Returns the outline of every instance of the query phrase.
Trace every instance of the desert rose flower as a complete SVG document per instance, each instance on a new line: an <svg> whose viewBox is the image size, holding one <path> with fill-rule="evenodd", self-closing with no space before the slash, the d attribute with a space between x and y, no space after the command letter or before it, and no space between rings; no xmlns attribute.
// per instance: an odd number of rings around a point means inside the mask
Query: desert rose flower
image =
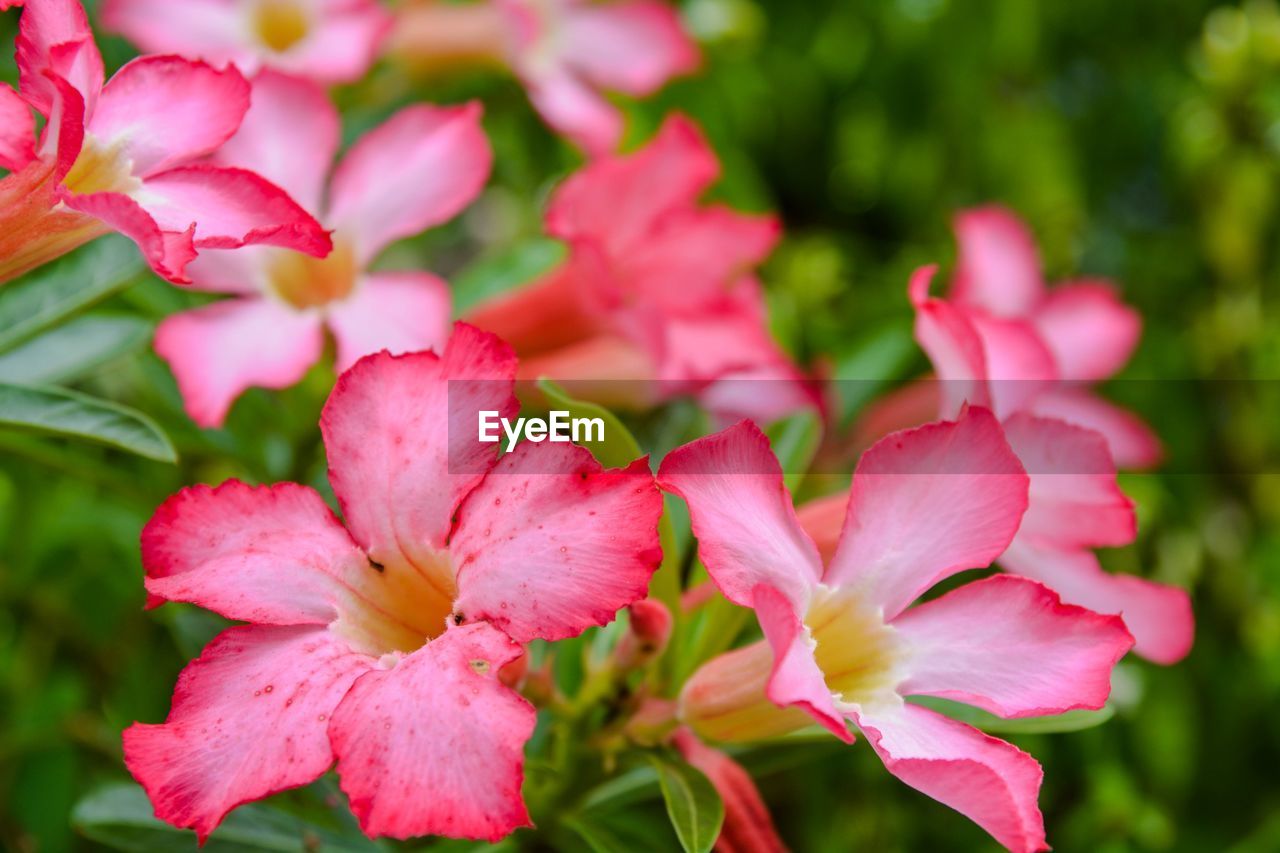
<svg viewBox="0 0 1280 853"><path fill-rule="evenodd" d="M1115 441L1109 443L1096 422L1081 424L1069 414L1041 407L1044 399L1059 396L1057 362L1044 339L1027 320L1002 318L974 311L927 294L933 268L924 268L914 275L910 288L916 311L916 337L936 368L944 418L966 403L991 406L1003 415L1006 436L1031 477L1030 507L1016 538L999 560L1003 568L1048 584L1067 601L1104 613L1121 614L1136 640L1135 650L1148 659L1168 665L1188 654L1194 638L1194 620L1188 594L1179 588L1128 575L1113 575L1103 570L1092 548L1129 545L1138 535L1132 505L1116 483Z"/></svg>
<svg viewBox="0 0 1280 853"><path fill-rule="evenodd" d="M340 378L320 418L341 522L313 489L290 483L255 488L237 481L185 489L161 506L142 534L147 591L158 600L191 602L247 624L225 630L180 676L169 718L161 725L136 724L124 732L125 763L147 792L160 818L205 838L235 806L312 781L334 764L360 826L371 836L445 835L495 840L529 821L520 793L524 744L535 726L534 708L500 680L498 671L521 655L521 642L564 639L613 619L617 610L643 597L661 556L656 527L663 503L644 460L608 472L576 445L525 442L500 459L475 434L479 410L515 415L515 355L497 339L460 323L441 356L430 353L367 356Z"/></svg>
<svg viewBox="0 0 1280 853"><path fill-rule="evenodd" d="M655 404L676 393L697 393L722 411L768 419L813 402L799 372L769 335L760 286L750 271L770 253L779 236L779 224L773 216L743 214L719 205L700 204L698 199L718 176L718 161L691 121L678 116L668 119L653 141L632 154L600 158L569 178L555 193L546 216L546 231L569 244L569 258L539 280L481 305L469 314L468 321L502 336L520 352L522 377L576 380L576 390L611 405L641 407ZM757 392L744 401L743 388Z"/></svg>
<svg viewBox="0 0 1280 853"><path fill-rule="evenodd" d="M585 0L498 0L460 4L428 1L406 5L399 13L389 49L411 64L427 66L484 61L506 65L522 80L534 105L547 123L595 157L616 150L623 134L623 115L602 93L613 91L641 98L655 93L671 78L696 70L700 61L698 50L684 30L672 6L658 0L621 0L617 2L589 2Z"/></svg>
<svg viewBox="0 0 1280 853"><path fill-rule="evenodd" d="M269 243L323 257L332 245L316 221L278 187L253 172L198 162L234 135L249 105L249 85L234 68L222 69L173 57L145 56L129 62L104 85L102 60L80 4L71 0L33 0L24 7L16 46L21 99L48 119L39 144L35 146L32 118L9 88L0 89L0 158L11 173L0 181L0 282L9 280L114 229L134 240L156 273L172 281L185 281L184 270L198 250Z"/></svg>
<svg viewBox="0 0 1280 853"><path fill-rule="evenodd" d="M1043 822L1037 803L1042 772L1035 759L1009 744L904 698L923 694L963 702L1007 718L1102 707L1109 693L1111 669L1133 643L1121 620L1065 604L1036 581L1001 574L967 584L925 603L909 606L931 587L959 571L987 566L1011 541L1027 507L1027 477L989 410L966 408L957 419L890 435L866 452L856 468L843 535L826 565L798 520L765 435L748 422L671 452L659 471L659 485L687 500L702 560L719 588L733 603L754 608L766 639L709 661L685 684L681 699L683 719L702 737L723 741L751 740L799 729L815 720L845 742L854 741L848 722L862 732L893 775L971 818L1012 851L1045 850Z"/></svg>
<svg viewBox="0 0 1280 853"><path fill-rule="evenodd" d="M353 82L369 70L392 19L377 0L164 0L104 0L101 15L103 26L122 34L145 51L177 54L218 64L233 62L249 75L267 66L323 83Z"/></svg>
<svg viewBox="0 0 1280 853"><path fill-rule="evenodd" d="M446 283L425 271L370 272L367 268L385 246L450 219L477 196L489 173L492 157L476 103L453 107L410 106L364 135L333 170L340 132L338 114L320 87L299 79L264 70L253 80L253 104L239 132L217 153L218 161L258 170L287 189L333 229L334 251L323 261L270 247L206 253L188 271L195 287L235 297L165 319L156 330L155 349L173 368L188 413L200 426L219 426L235 398L250 386L281 388L297 382L322 355L326 327L335 338L337 370L346 370L362 356L384 349L397 353L439 347L448 335L450 304Z"/></svg>

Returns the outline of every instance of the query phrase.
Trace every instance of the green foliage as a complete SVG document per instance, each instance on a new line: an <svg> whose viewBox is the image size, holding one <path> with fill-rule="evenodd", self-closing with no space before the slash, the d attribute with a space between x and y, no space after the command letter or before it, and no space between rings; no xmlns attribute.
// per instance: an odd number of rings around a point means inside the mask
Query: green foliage
<svg viewBox="0 0 1280 853"><path fill-rule="evenodd" d="M724 816L724 806L710 781L698 770L678 759L651 756L668 814L683 849L688 853L708 853L717 839Z"/></svg>

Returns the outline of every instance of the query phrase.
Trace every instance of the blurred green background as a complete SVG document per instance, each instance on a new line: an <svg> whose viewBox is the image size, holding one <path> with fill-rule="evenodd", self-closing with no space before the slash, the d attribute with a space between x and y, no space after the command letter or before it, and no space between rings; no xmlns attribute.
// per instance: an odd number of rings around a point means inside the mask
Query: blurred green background
<svg viewBox="0 0 1280 853"><path fill-rule="evenodd" d="M682 10L706 52L705 71L628 110L632 145L646 138L668 110L685 110L703 124L724 161L725 177L715 194L745 208L780 210L788 237L763 271L777 335L798 358L842 376L897 382L918 374L926 363L910 343L905 282L915 264L954 257L948 218L958 207L998 200L1020 211L1037 233L1050 281L1080 272L1113 276L1146 319L1144 341L1124 377L1161 381L1116 384L1170 444L1168 472L1123 477L1142 514L1138 545L1105 556L1109 565L1193 588L1198 622L1196 649L1184 663L1166 670L1136 660L1123 666L1116 719L1082 733L1014 738L1045 764L1044 808L1051 842L1060 850L1280 850L1280 476L1276 450L1280 441L1277 192L1280 187L1280 11L1273 2L1058 0L690 0ZM117 735L131 720L162 720L177 672L219 625L215 618L173 605L144 613L137 534L157 503L185 484L237 476L255 481L293 479L323 487L323 453L314 423L333 376L319 367L299 387L278 393L251 391L236 405L225 431L200 432L184 417L172 378L142 336L93 369L70 369L60 380L147 412L172 436L182 458L177 467L88 446L0 431L0 849L20 851L99 849L69 819L77 802L104 783L125 781ZM534 116L518 83L485 73L411 82L397 69L382 66L364 83L339 91L348 140L411 100L482 97L496 154L494 179L482 200L461 219L391 251L387 266L420 265L448 276L460 307L525 279L556 256L540 233L540 210L550 187L580 160ZM989 838L965 819L889 778L870 749L829 743L757 751L746 757L786 839L797 851L993 849ZM201 299L142 275L138 283L94 310L101 316L158 318ZM282 816L308 809L334 791L327 783L284 799ZM132 56L127 44L102 40L110 67ZM193 846L185 836L158 836L154 850ZM11 45L17 14L0 17L3 44ZM2 76L14 79L11 55L5 55Z"/></svg>

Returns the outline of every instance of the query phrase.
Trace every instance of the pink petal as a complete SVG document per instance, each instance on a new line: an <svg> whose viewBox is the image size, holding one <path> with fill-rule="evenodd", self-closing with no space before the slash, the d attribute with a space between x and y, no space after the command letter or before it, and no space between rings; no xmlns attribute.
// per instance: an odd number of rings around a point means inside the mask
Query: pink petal
<svg viewBox="0 0 1280 853"><path fill-rule="evenodd" d="M674 383L703 383L723 377L732 372L758 370L763 378L755 393L767 394L768 385L763 381L764 374L775 373L780 381L784 374L792 374L788 378L797 378L799 373L770 335L764 298L758 282L749 278L739 281L731 291L723 281L720 285L721 295L705 304L680 313L670 313L653 319L661 334L660 359L661 378ZM650 306L647 296L644 305Z"/></svg>
<svg viewBox="0 0 1280 853"><path fill-rule="evenodd" d="M184 0L180 4L169 0L103 0L99 17L104 28L123 35L144 53L174 54L201 59L216 65L223 65L234 61L242 71L253 72L254 64L243 61L250 53L248 42L250 37L243 13L243 6L229 0Z"/></svg>
<svg viewBox="0 0 1280 853"><path fill-rule="evenodd" d="M83 8L79 0L42 0L24 9L19 22L19 31L16 43L16 57L20 78L20 92L33 107L46 116L50 116L56 96L53 77L63 78L77 90L85 102L85 114L91 116L104 79L103 63Z"/></svg>
<svg viewBox="0 0 1280 853"><path fill-rule="evenodd" d="M1106 438L1112 456L1117 466L1123 469L1148 469L1158 464L1164 456L1162 445L1152 429L1135 414L1103 399L1087 388L1063 386L1052 390L1036 399L1032 407L1033 413L1046 417L1055 418L1099 432Z"/></svg>
<svg viewBox="0 0 1280 853"><path fill-rule="evenodd" d="M182 490L160 506L142 532L142 556L148 592L160 599L190 602L233 619L263 624L328 624L337 617L339 601L360 572L371 571L368 561L316 491L293 483L256 487L231 479L214 489L201 484Z"/></svg>
<svg viewBox="0 0 1280 853"><path fill-rule="evenodd" d="M193 230L188 226L178 230L163 229L137 202L128 196L113 192L104 192L82 195L61 191L58 197L67 207L96 218L134 241L151 267L158 275L170 281L181 282L185 280L185 266L196 257L193 241Z"/></svg>
<svg viewBox="0 0 1280 853"><path fill-rule="evenodd" d="M801 613L807 608L810 592L821 576L821 565L816 548L800 527L777 460L766 437L752 422L744 421L718 433L692 442L669 453L660 466L657 483L665 490L684 498L688 504L700 557L719 588L733 603L753 607L753 590L762 585L775 588Z"/></svg>
<svg viewBox="0 0 1280 853"><path fill-rule="evenodd" d="M133 60L120 69L105 86L87 128L104 146L123 145L122 153L130 159L132 174L143 178L208 155L233 136L249 108L250 85L233 65L221 70L173 56L145 56Z"/></svg>
<svg viewBox="0 0 1280 853"><path fill-rule="evenodd" d="M497 680L498 670L521 655L522 649L494 628L483 623L453 627L388 670L373 671L358 680L335 713L330 733L341 784L366 835L402 838L431 834L495 841L519 827L531 825L520 792L523 775L523 747L533 731L537 715L531 705Z"/></svg>
<svg viewBox="0 0 1280 853"><path fill-rule="evenodd" d="M593 157L602 157L616 151L623 134L623 117L617 107L576 75L563 67L524 75L524 82L532 104L549 126L572 141Z"/></svg>
<svg viewBox="0 0 1280 853"><path fill-rule="evenodd" d="M987 370L983 342L968 312L946 300L929 296L929 286L937 270L935 265L918 268L912 275L909 284L909 295L915 310L914 337L930 360L938 381L943 416L954 416L967 403L980 406L991 406L991 395L987 385Z"/></svg>
<svg viewBox="0 0 1280 853"><path fill-rule="evenodd" d="M493 410L513 419L518 406L513 393L516 359L508 347L495 337L459 323L441 357L429 352L397 356L381 353L364 358L340 377L322 412L321 427L328 455L330 480L354 539L378 562L443 549L459 504L496 462L496 446L477 441L478 411Z"/></svg>
<svg viewBox="0 0 1280 853"><path fill-rule="evenodd" d="M1029 506L1018 532L1018 539L1043 545L1053 545L1067 549L1127 545L1136 537L1137 525L1133 504L1119 488L1113 463L1105 439L1098 433L1057 420L1020 413L1005 420L1005 436L1030 476Z"/></svg>
<svg viewBox="0 0 1280 853"><path fill-rule="evenodd" d="M369 658L351 652L325 629L307 626L287 627L249 625L230 628L215 638L179 678L167 722L157 725L136 723L123 732L125 762L130 772L145 788L159 818L174 825L194 829L202 844L231 808L312 781L324 773L333 762L326 722L355 679L370 666Z"/></svg>
<svg viewBox="0 0 1280 853"><path fill-rule="evenodd" d="M413 272L386 272L363 276L351 297L328 308L327 319L337 343L336 367L339 372L347 370L363 356L387 349L392 355L427 350L441 351L449 338L450 296L446 283L432 274Z"/></svg>
<svg viewBox="0 0 1280 853"><path fill-rule="evenodd" d="M1011 212L1001 207L990 206L962 211L955 218L953 224L959 250L951 291L953 299L1000 317L1026 317L1044 295L1044 285L1034 239L1026 225Z"/></svg>
<svg viewBox="0 0 1280 853"><path fill-rule="evenodd" d="M452 218L475 199L489 176L492 152L480 122L482 109L477 101L456 107L414 106L403 109L383 124L365 134L345 156L335 171L331 186L330 219L336 228L356 241L359 259L368 261L390 242L419 233Z"/></svg>
<svg viewBox="0 0 1280 853"><path fill-rule="evenodd" d="M270 287L272 262L279 258L282 250L271 246L252 245L233 249L204 249L186 268L186 275L191 281L185 285L192 290L207 292L246 295L259 295Z"/></svg>
<svg viewBox="0 0 1280 853"><path fill-rule="evenodd" d="M781 591L761 583L753 589L751 605L755 610L762 630L773 651L774 661L766 689L767 697L780 707L796 707L806 712L831 733L846 743L852 743L854 739L814 656L814 642L793 605Z"/></svg>
<svg viewBox="0 0 1280 853"><path fill-rule="evenodd" d="M1052 289L1034 314L1035 326L1053 354L1064 380L1101 380L1109 377L1122 368L1132 354L1141 336L1142 320L1137 311L1121 302L1110 283L1101 279L1061 285Z"/></svg>
<svg viewBox="0 0 1280 853"><path fill-rule="evenodd" d="M1189 596L1185 590L1130 575L1109 573L1103 570L1094 554L1085 550L1067 551L1050 547L1037 547L1021 541L1020 537L1000 559L1001 565L1008 570L1045 583L1062 596L1062 600L1105 614L1119 614L1135 640L1134 650L1141 656L1160 664L1173 664L1187 655L1194 641L1194 618Z"/></svg>
<svg viewBox="0 0 1280 853"><path fill-rule="evenodd" d="M570 7L557 34L561 59L597 86L637 96L653 94L670 78L695 70L700 62L697 47L683 29L675 10L665 3L652 0L624 0L603 5L582 4Z"/></svg>
<svg viewBox="0 0 1280 853"><path fill-rule="evenodd" d="M297 250L320 258L332 251L332 243L326 230L281 189L255 173L239 169L202 164L175 168L147 178L134 197L165 230L184 230L195 225L195 245L199 248L236 248L249 244L265 244Z"/></svg>
<svg viewBox="0 0 1280 853"><path fill-rule="evenodd" d="M905 703L900 709L858 714L856 722L889 771L905 783L965 815L991 834L998 842L1016 853L1031 853L1049 849L1045 843L1043 821L1037 802L1043 771L1035 759L1010 744L984 734L971 727L921 707Z"/></svg>
<svg viewBox="0 0 1280 853"><path fill-rule="evenodd" d="M724 820L715 849L720 853L784 853L787 849L778 835L767 807L748 771L727 754L703 744L687 729L679 729L673 739L673 743L687 762L708 777L724 804Z"/></svg>
<svg viewBox="0 0 1280 853"><path fill-rule="evenodd" d="M824 564L830 561L835 552L847 513L849 498L847 490L808 501L797 507L797 518L803 530L814 542L818 549Z"/></svg>
<svg viewBox="0 0 1280 853"><path fill-rule="evenodd" d="M378 0L319 0L313 13L313 28L306 38L283 53L267 56L266 60L270 65L292 74L325 83L345 83L360 80L374 63L383 40L393 23L393 18Z"/></svg>
<svg viewBox="0 0 1280 853"><path fill-rule="evenodd" d="M1052 354L1033 326L1028 321L997 319L975 313L970 319L982 343L987 383L994 411L1002 418L1029 407L1039 395L1052 390L1059 376Z"/></svg>
<svg viewBox="0 0 1280 853"><path fill-rule="evenodd" d="M315 316L297 312L273 301L252 297L227 300L165 318L157 328L154 344L156 352L168 362L176 377L188 415L202 427L220 427L234 399L250 387L283 388L298 382L321 355L324 344L321 323Z"/></svg>
<svg viewBox="0 0 1280 853"><path fill-rule="evenodd" d="M647 145L628 155L603 157L589 164L566 180L553 195L545 218L548 234L568 240L583 236L596 237L611 255L622 256L632 249L641 247L660 217L674 210L693 205L701 194L719 175L719 163L692 120L676 114L666 120L656 136Z"/></svg>
<svg viewBox="0 0 1280 853"><path fill-rule="evenodd" d="M829 586L858 586L868 602L882 606L885 619L892 619L923 592L959 571L987 566L1010 544L1028 504L1028 479L992 414L983 408L966 408L956 422L942 422L892 434L864 453L854 473L849 510L837 549L822 581Z"/></svg>
<svg viewBox="0 0 1280 853"><path fill-rule="evenodd" d="M36 131L34 117L28 104L7 84L0 84L0 167L15 173L35 158L34 144Z"/></svg>
<svg viewBox="0 0 1280 853"><path fill-rule="evenodd" d="M458 568L459 595L454 608L469 620L487 620L521 643L537 638L556 640L575 636L590 626L608 624L619 609L644 597L651 576L663 558L656 527L664 504L644 458L623 469L604 470L587 449L571 444L536 444L527 440L505 455L461 505L449 547Z"/></svg>
<svg viewBox="0 0 1280 853"><path fill-rule="evenodd" d="M1111 672L1116 662L1133 646L1133 639L1120 619L1062 603L1056 593L1034 581L1008 575L996 575L960 587L936 599L908 609L892 623L910 649L903 665L910 675L897 689L904 695L933 695L968 703L1003 717L1037 716L1103 707L1109 695Z"/></svg>
<svg viewBox="0 0 1280 853"><path fill-rule="evenodd" d="M252 103L234 136L214 155L217 163L256 172L283 189L306 210L320 214L324 186L340 143L340 120L337 111L322 88L313 83L264 69L252 79Z"/></svg>

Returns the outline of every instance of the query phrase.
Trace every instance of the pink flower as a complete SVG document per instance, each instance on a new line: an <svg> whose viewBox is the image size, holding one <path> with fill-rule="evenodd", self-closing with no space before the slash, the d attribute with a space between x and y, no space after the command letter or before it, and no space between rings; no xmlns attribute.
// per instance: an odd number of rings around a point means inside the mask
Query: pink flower
<svg viewBox="0 0 1280 853"><path fill-rule="evenodd" d="M722 206L698 204L698 198L715 180L720 169L713 153L691 121L679 116L668 119L654 140L631 155L602 157L571 177L556 191L546 217L546 230L569 245L569 258L538 281L477 307L468 320L505 338L521 353L523 375L576 381L575 389L609 405L648 406L680 393L698 393L720 411L751 414L765 420L814 402L798 371L769 335L760 285L750 271L770 253L781 230L774 216L742 214Z"/></svg>
<svg viewBox="0 0 1280 853"><path fill-rule="evenodd" d="M146 51L177 54L218 64L233 62L249 75L266 66L326 84L356 81L370 68L392 20L377 0L147 0L103 0L101 17L103 26L120 33Z"/></svg>
<svg viewBox="0 0 1280 853"><path fill-rule="evenodd" d="M549 124L595 157L616 151L623 134L623 115L601 92L612 91L638 97L654 94L671 78L694 71L700 63L699 52L669 4L655 0L621 0L617 2L588 2L584 0L492 0L476 3L454 4L436 2L407 6L399 14L390 49L412 64L428 66L487 60L509 66L522 80L536 109Z"/></svg>
<svg viewBox="0 0 1280 853"><path fill-rule="evenodd" d="M158 328L154 347L173 369L189 415L201 426L220 426L235 397L253 385L280 389L297 382L322 355L326 327L337 341L337 370L344 371L364 355L384 349L397 353L439 347L447 336L451 306L444 281L426 272L369 272L368 266L385 246L450 219L474 199L487 179L493 157L480 123L480 105L473 103L456 107L412 106L362 136L329 176L340 135L338 113L317 85L264 70L253 81L253 103L240 130L217 154L219 161L261 172L280 184L333 228L334 251L323 261L268 247L205 254L191 266L190 276L198 289L234 294L236 298L167 318Z"/></svg>
<svg viewBox="0 0 1280 853"><path fill-rule="evenodd" d="M1102 411L1109 406L1086 391L1058 386L1060 360L1032 321L1002 317L927 295L933 268L924 268L914 275L909 291L916 308L916 337L935 365L944 418L966 403L991 406L1002 414L1007 437L1031 477L1031 505L1016 538L999 560L1004 568L1047 584L1067 601L1107 614L1121 614L1136 640L1136 652L1158 663L1174 663L1189 653L1194 637L1194 619L1188 594L1183 589L1127 575L1105 573L1092 549L1129 545L1138 535L1133 507L1116 482L1117 431L1061 405L1062 400L1093 400L1091 411ZM1093 346L1095 364L1103 363L1096 350L1105 349L1106 326L1102 331ZM1061 325L1055 310L1043 311L1036 322ZM1073 295L1081 285L1057 289L1073 302L1089 302ZM973 281L968 272L958 280Z"/></svg>
<svg viewBox="0 0 1280 853"><path fill-rule="evenodd" d="M194 829L202 841L235 806L312 781L333 765L365 833L398 837L435 834L495 840L530 821L520 796L523 745L534 728L535 710L499 679L499 671L521 654L520 642L564 639L613 619L618 609L642 597L661 556L656 527L663 503L644 460L607 472L577 445L523 443L501 459L475 436L479 410L515 417L515 355L497 339L460 323L442 355L367 356L340 378L321 416L330 480L346 526L314 490L293 483L255 488L237 481L185 489L161 506L142 534L147 591L159 600L191 602L247 624L223 631L182 674L165 724L135 724L124 732L125 761L164 821Z"/></svg>
<svg viewBox="0 0 1280 853"><path fill-rule="evenodd" d="M990 411L967 407L956 422L935 423L889 436L865 453L855 472L843 534L826 566L798 520L765 435L746 422L668 454L659 472L659 485L687 500L701 557L719 589L735 604L754 608L766 639L712 660L693 676L682 691L682 716L700 735L716 740L748 740L792 731L816 720L844 742L853 741L847 722L859 728L893 775L971 818L1013 851L1045 849L1043 823L1037 804L1042 769L1029 754L904 698L921 694L965 702L1006 718L1102 707L1108 695L1111 669L1133 643L1121 620L1064 604L1046 587L1028 579L999 575L967 584L927 602L909 606L932 586L963 570L987 566L1011 542L1027 507L1028 479Z"/></svg>
<svg viewBox="0 0 1280 853"><path fill-rule="evenodd" d="M135 241L156 273L172 281L185 281L184 270L199 249L271 244L323 257L332 246L317 222L277 187L253 172L197 162L234 135L249 105L249 85L233 67L224 70L171 57L144 56L129 62L104 87L102 61L81 6L71 0L31 0L23 11L17 45L21 98L48 119L37 147L31 114L8 87L0 88L0 164L12 171L0 184L0 281L8 280L109 231L120 231Z"/></svg>

